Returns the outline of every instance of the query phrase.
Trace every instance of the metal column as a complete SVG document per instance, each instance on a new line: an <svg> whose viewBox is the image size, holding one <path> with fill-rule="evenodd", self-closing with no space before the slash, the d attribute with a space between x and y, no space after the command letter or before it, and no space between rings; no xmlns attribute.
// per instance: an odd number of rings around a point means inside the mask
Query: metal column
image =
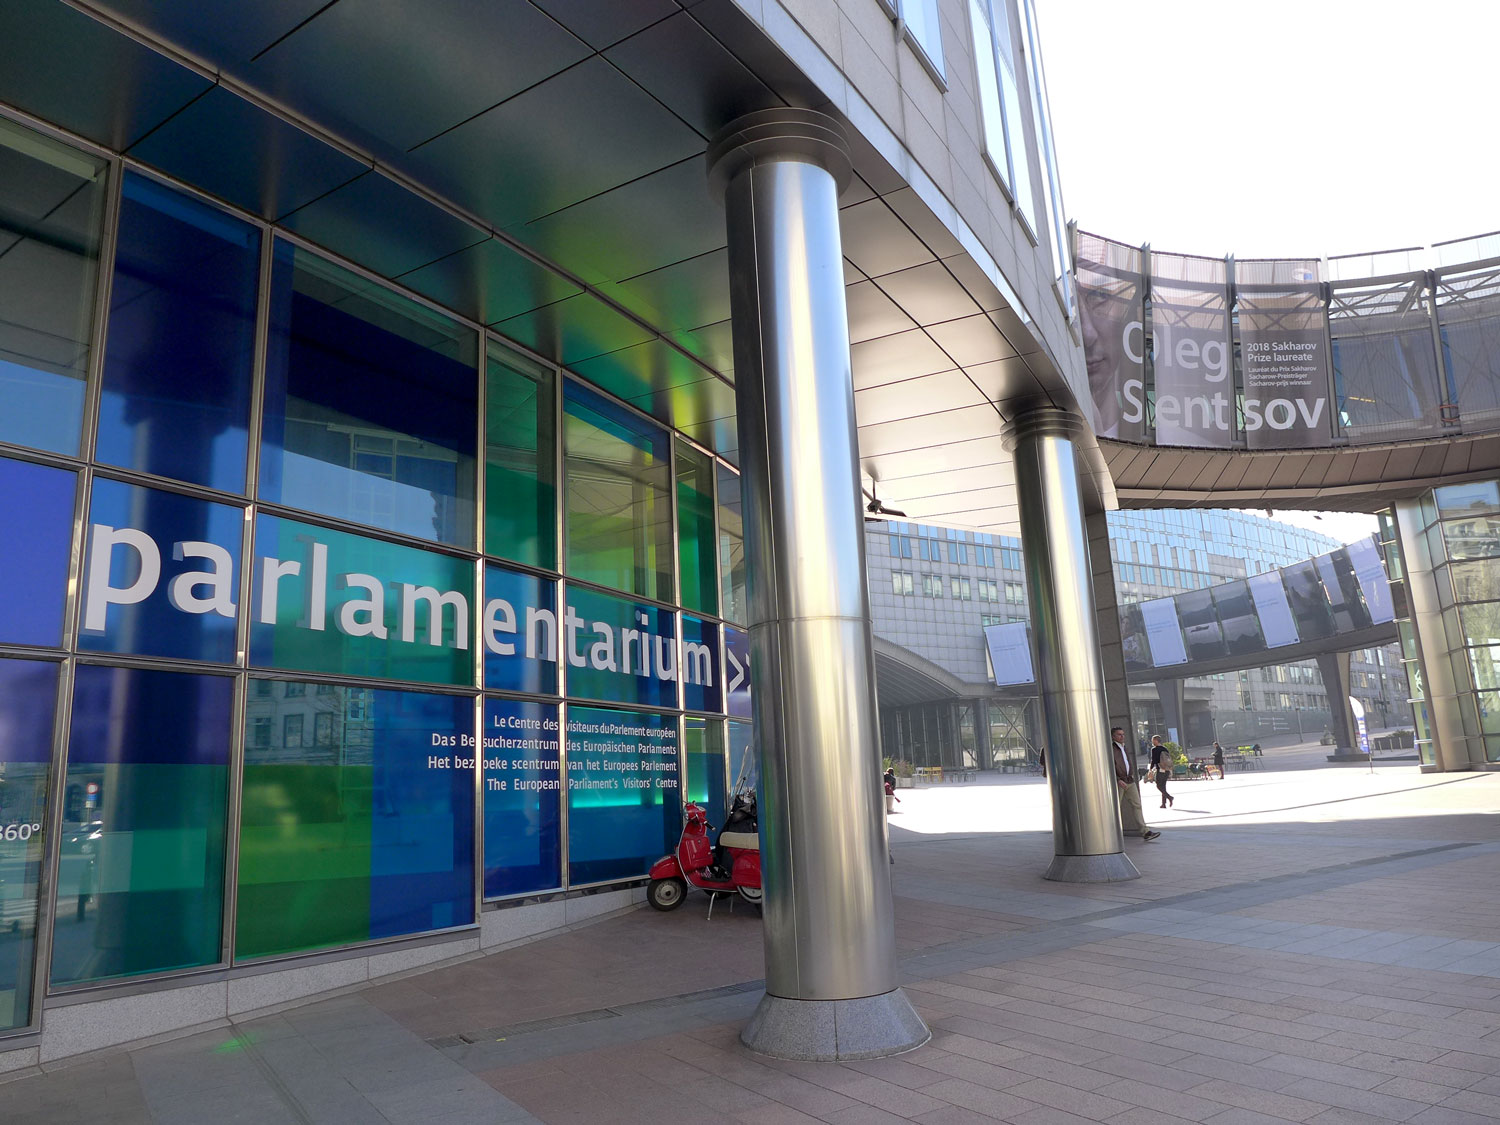
<svg viewBox="0 0 1500 1125"><path fill-rule="evenodd" d="M1351 652L1318 654L1316 661L1329 703L1331 733L1334 739L1334 752L1328 755L1329 761L1363 761L1367 758L1360 750L1357 735L1357 726L1350 700L1352 682L1351 673Z"/></svg>
<svg viewBox="0 0 1500 1125"><path fill-rule="evenodd" d="M719 132L708 151L710 181L726 205L751 641L754 733L761 759L760 817L767 991L741 1038L751 1049L779 1057L820 1060L880 1057L917 1047L931 1035L898 987L869 607L865 573L863 521L838 209L838 194L852 171L838 123L814 111L779 109L746 115Z"/></svg>
<svg viewBox="0 0 1500 1125"><path fill-rule="evenodd" d="M1098 882L1134 879L1140 874L1125 854L1109 749L1109 727L1079 478L1073 436L1081 423L1061 409L1041 408L1016 417L1010 430L1027 585L1038 658L1037 670L1053 809L1055 857L1044 877L1059 881Z"/></svg>
<svg viewBox="0 0 1500 1125"><path fill-rule="evenodd" d="M1176 741L1182 750L1188 749L1188 740L1185 722L1186 717L1185 680L1178 678L1156 680L1155 685L1163 714L1163 729L1147 733L1160 734L1165 741ZM1136 748L1131 744L1131 754L1136 754Z"/></svg>

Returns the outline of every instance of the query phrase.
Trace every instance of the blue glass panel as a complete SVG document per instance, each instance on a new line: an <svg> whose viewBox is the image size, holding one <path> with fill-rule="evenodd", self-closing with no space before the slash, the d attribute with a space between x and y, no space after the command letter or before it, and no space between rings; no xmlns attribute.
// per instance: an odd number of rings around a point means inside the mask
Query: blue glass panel
<svg viewBox="0 0 1500 1125"><path fill-rule="evenodd" d="M235 659L235 615L244 513L242 509L97 477L93 485L85 560L84 601L78 641L79 649L224 662Z"/></svg>
<svg viewBox="0 0 1500 1125"><path fill-rule="evenodd" d="M485 688L545 694L557 693L557 582L490 564L485 571L485 607L480 629L485 643L484 682Z"/></svg>
<svg viewBox="0 0 1500 1125"><path fill-rule="evenodd" d="M107 169L105 162L0 118L0 440L68 454L77 454L94 320L95 288Z"/></svg>
<svg viewBox="0 0 1500 1125"><path fill-rule="evenodd" d="M488 898L550 890L561 886L560 815L560 785L558 707L510 700L486 699L484 714L484 894Z"/></svg>
<svg viewBox="0 0 1500 1125"><path fill-rule="evenodd" d="M562 637L562 653L568 661L567 692L570 697L676 708L677 653L673 612L583 588L568 586Z"/></svg>
<svg viewBox="0 0 1500 1125"><path fill-rule="evenodd" d="M211 965L220 962L229 752L234 684L231 677L81 665L76 672L62 815L62 841L57 890L58 909L51 970L54 984L72 984L116 976Z"/></svg>
<svg viewBox="0 0 1500 1125"><path fill-rule="evenodd" d="M682 618L682 671L684 687L684 706L686 710L713 712L722 712L722 681L719 668L719 627L715 624L684 614Z"/></svg>
<svg viewBox="0 0 1500 1125"><path fill-rule="evenodd" d="M379 690L371 693L376 740L370 870L370 938L378 938L472 923L473 919L474 841L474 794L473 702L470 698ZM439 734L461 744L454 749L434 745Z"/></svg>
<svg viewBox="0 0 1500 1125"><path fill-rule="evenodd" d="M134 173L125 174L105 352L97 452L100 461L235 492L244 492L247 431L256 315L260 230L200 201Z"/></svg>
<svg viewBox="0 0 1500 1125"><path fill-rule="evenodd" d="M727 713L733 717L751 718L750 641L748 632L726 625L724 629L725 666L724 672L727 695Z"/></svg>
<svg viewBox="0 0 1500 1125"><path fill-rule="evenodd" d="M724 721L719 719L703 719L688 716L684 720L684 735L685 799L703 806L712 825L723 826L728 812L725 756Z"/></svg>
<svg viewBox="0 0 1500 1125"><path fill-rule="evenodd" d="M278 241L273 272L260 488L263 499L413 536L472 547L477 436L478 334L447 318L303 250Z"/></svg>
<svg viewBox="0 0 1500 1125"><path fill-rule="evenodd" d="M77 475L69 471L0 458L0 528L4 529L6 543L0 559L0 642L56 646L61 643Z"/></svg>
<svg viewBox="0 0 1500 1125"><path fill-rule="evenodd" d="M673 849L681 829L677 725L673 716L570 706L567 719L569 824L569 882L579 884L645 875L651 864Z"/></svg>
<svg viewBox="0 0 1500 1125"><path fill-rule="evenodd" d="M58 664L0 658L0 767L5 781L0 787L0 825L16 827L10 840L0 833L0 869L5 873L0 885L0 924L6 934L0 959L0 1032L27 1025L30 1017L39 881L43 852L43 829L49 824L46 807L58 679Z"/></svg>

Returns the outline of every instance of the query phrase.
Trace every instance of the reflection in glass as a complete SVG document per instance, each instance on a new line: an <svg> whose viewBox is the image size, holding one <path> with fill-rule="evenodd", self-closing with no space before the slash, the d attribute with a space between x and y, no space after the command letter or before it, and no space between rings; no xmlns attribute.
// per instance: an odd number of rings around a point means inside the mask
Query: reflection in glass
<svg viewBox="0 0 1500 1125"><path fill-rule="evenodd" d="M107 179L107 163L0 118L0 311L0 440L67 454L77 454L91 347L99 249Z"/></svg>
<svg viewBox="0 0 1500 1125"><path fill-rule="evenodd" d="M261 232L258 228L134 172L125 173L106 341L97 451L99 461L235 492L244 492L247 431L254 345Z"/></svg>
<svg viewBox="0 0 1500 1125"><path fill-rule="evenodd" d="M220 962L227 786L233 683L230 677L84 665L77 667L62 814L62 837L51 975L53 985L77 984L111 977L211 965Z"/></svg>
<svg viewBox="0 0 1500 1125"><path fill-rule="evenodd" d="M0 642L52 646L61 644L71 545L76 473L10 459L0 458L0 525L6 536L6 556L0 574L5 596L0 597Z"/></svg>
<svg viewBox="0 0 1500 1125"><path fill-rule="evenodd" d="M1492 480L1445 486L1434 489L1433 495L1439 512L1444 518L1462 514L1491 514L1500 513L1500 483Z"/></svg>
<svg viewBox="0 0 1500 1125"><path fill-rule="evenodd" d="M487 361L486 426L485 553L547 569L556 569L555 376L551 369L527 360L491 342Z"/></svg>
<svg viewBox="0 0 1500 1125"><path fill-rule="evenodd" d="M1473 517L1446 521L1442 524L1443 548L1447 558L1453 560L1478 559L1492 559L1500 557L1500 517L1474 516Z"/></svg>
<svg viewBox="0 0 1500 1125"><path fill-rule="evenodd" d="M1124 662L1127 671L1144 671L1153 668L1144 621L1139 606L1133 603L1121 605L1119 611Z"/></svg>
<svg viewBox="0 0 1500 1125"><path fill-rule="evenodd" d="M490 898L549 890L561 886L561 816L558 711L556 706L490 698L484 702L484 896Z"/></svg>
<svg viewBox="0 0 1500 1125"><path fill-rule="evenodd" d="M236 919L235 959L254 958L442 929L473 922L474 705L467 697L341 686L320 694L309 684L296 694L273 682L268 696L252 688L248 700Z"/></svg>
<svg viewBox="0 0 1500 1125"><path fill-rule="evenodd" d="M1438 391L1440 382L1428 311L1429 296L1424 277L1420 273L1397 281L1359 286L1335 286L1329 310L1334 379L1342 429L1356 443L1430 435L1439 429Z"/></svg>
<svg viewBox="0 0 1500 1125"><path fill-rule="evenodd" d="M274 256L260 489L262 499L408 535L463 546L473 546L477 387L477 336L471 329L302 249L278 241Z"/></svg>
<svg viewBox="0 0 1500 1125"><path fill-rule="evenodd" d="M1330 603L1336 629L1341 632L1365 628L1372 624L1359 587L1347 549L1340 548L1314 560Z"/></svg>
<svg viewBox="0 0 1500 1125"><path fill-rule="evenodd" d="M1300 639L1306 641L1326 638L1334 633L1333 615L1313 561L1309 560L1282 568L1280 573Z"/></svg>
<svg viewBox="0 0 1500 1125"><path fill-rule="evenodd" d="M1210 589L1222 629L1225 646L1228 653L1235 656L1261 651L1266 647L1255 605L1249 591L1248 582L1241 580L1218 585Z"/></svg>
<svg viewBox="0 0 1500 1125"><path fill-rule="evenodd" d="M1462 625L1464 643L1473 646L1500 645L1500 601L1459 606L1458 611Z"/></svg>
<svg viewBox="0 0 1500 1125"><path fill-rule="evenodd" d="M684 721L684 739L686 770L685 784L686 800L704 806L711 824L722 827L727 815L725 740L724 725L721 720L687 717Z"/></svg>
<svg viewBox="0 0 1500 1125"><path fill-rule="evenodd" d="M0 712L6 719L0 726L0 769L5 783L0 784L0 1032L26 1026L30 1021L39 882L47 820L47 795L58 678L57 664L0 658Z"/></svg>
<svg viewBox="0 0 1500 1125"><path fill-rule="evenodd" d="M669 442L664 430L569 379L564 386L564 437L566 488L566 571L572 577L664 602L674 601Z"/></svg>
<svg viewBox="0 0 1500 1125"><path fill-rule="evenodd" d="M1215 659L1225 655L1224 640L1214 608L1210 589L1201 589L1180 594L1175 597L1179 620L1191 658L1195 660Z"/></svg>
<svg viewBox="0 0 1500 1125"><path fill-rule="evenodd" d="M718 612L718 575L714 502L714 462L706 455L680 442L676 454L676 480L680 590L680 604L685 608L713 614Z"/></svg>
<svg viewBox="0 0 1500 1125"><path fill-rule="evenodd" d="M741 624L747 623L746 577L741 482L740 474L722 465L717 465L718 493L719 543L718 557L720 593L722 602L722 616L727 620Z"/></svg>
<svg viewBox="0 0 1500 1125"><path fill-rule="evenodd" d="M674 847L682 826L678 768L677 719L671 715L571 706L567 715L569 880L575 885L644 875L652 863Z"/></svg>

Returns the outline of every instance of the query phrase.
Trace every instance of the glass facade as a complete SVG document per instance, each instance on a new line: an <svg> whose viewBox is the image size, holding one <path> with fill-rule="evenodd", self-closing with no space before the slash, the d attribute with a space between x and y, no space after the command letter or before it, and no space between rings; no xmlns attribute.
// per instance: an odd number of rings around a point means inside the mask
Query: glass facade
<svg viewBox="0 0 1500 1125"><path fill-rule="evenodd" d="M0 568L0 1034L38 1026L37 981L54 992L233 966L475 926L487 902L641 879L681 830L682 787L723 817L731 751L742 765L750 736L749 694L745 600L739 480L734 468L630 408L453 316L294 243L261 221L3 121L0 128L0 520L9 540Z"/></svg>

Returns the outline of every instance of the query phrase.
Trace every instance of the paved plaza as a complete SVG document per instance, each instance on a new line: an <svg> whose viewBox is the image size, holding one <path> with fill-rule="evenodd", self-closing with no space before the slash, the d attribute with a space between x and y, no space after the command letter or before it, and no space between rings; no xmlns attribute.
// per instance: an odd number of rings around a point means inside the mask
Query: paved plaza
<svg viewBox="0 0 1500 1125"><path fill-rule="evenodd" d="M1117 886L1063 886L1039 879L1051 856L1048 794L1040 778L1014 777L904 791L892 830L898 935L905 988L933 1031L932 1043L897 1059L843 1064L785 1063L749 1054L736 1036L757 1001L762 965L758 919L694 896L673 915L637 909L543 940L134 1050L117 1050L0 1084L0 1121L21 1122L560 1122L1011 1122L1015 1125L1280 1125L1489 1125L1500 1118L1500 774L1420 775L1411 763L1327 767L1317 746L1267 752L1263 769L1174 785L1175 808L1159 811L1154 787L1142 795L1160 841L1126 843L1143 878Z"/></svg>

